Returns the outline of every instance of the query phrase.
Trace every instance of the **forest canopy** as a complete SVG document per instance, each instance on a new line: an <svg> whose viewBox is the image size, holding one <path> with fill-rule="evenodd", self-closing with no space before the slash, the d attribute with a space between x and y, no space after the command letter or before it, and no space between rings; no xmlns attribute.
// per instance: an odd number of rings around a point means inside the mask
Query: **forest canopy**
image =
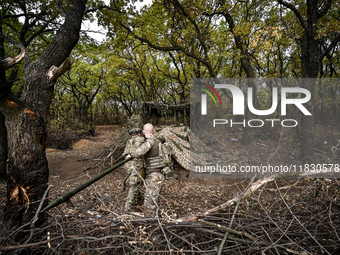
<svg viewBox="0 0 340 255"><path fill-rule="evenodd" d="M301 52L306 23L310 19L306 4L297 4L292 11L283 1L227 1L197 1L193 4L185 1L154 1L138 10L127 2L113 2L105 8L100 8L96 14L99 23L108 30L104 41L96 41L84 35L72 54L72 65L68 72L57 82L55 95L51 108L51 122L61 126L72 123L78 128L80 123L88 125L113 121L119 122L122 115L130 116L134 113L141 113L142 109L141 104L148 102L156 102L168 105L176 105L190 102L190 93L189 86L192 78L212 78L216 77L231 78L245 77L254 78L262 77L269 78L298 78L302 77L339 78L339 14L340 3L336 1L330 5L328 0L315 6L320 13L313 36L317 44L317 52L309 54L320 54L315 72L309 68L305 72L303 66L304 62L312 62ZM339 85L329 87L315 87L315 103L317 116L324 116L324 112L330 112L332 116L339 116Z"/></svg>

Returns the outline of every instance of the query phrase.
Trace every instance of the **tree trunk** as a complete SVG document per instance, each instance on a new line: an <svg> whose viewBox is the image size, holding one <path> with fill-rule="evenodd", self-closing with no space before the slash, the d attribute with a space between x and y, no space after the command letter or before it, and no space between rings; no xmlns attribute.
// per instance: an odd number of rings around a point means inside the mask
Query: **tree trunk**
<svg viewBox="0 0 340 255"><path fill-rule="evenodd" d="M312 163L314 160L315 154L314 149L315 151L314 145L315 147L314 140L315 133L314 124L314 113L315 115L314 106L315 81L315 79L308 79L303 82L305 88L309 90L311 94L311 98L309 102L305 103L304 105L307 109L312 115L308 116L306 116L302 114L301 123L301 158L304 163Z"/></svg>
<svg viewBox="0 0 340 255"><path fill-rule="evenodd" d="M47 187L49 173L47 161L45 153L45 145L46 137L45 120L41 115L26 108L18 111L6 117L6 125L8 132L8 170L9 176L7 184L7 202L5 210L5 216L4 220L11 229L16 228L30 221L37 210L40 201ZM40 222L35 223L39 226L46 218L40 216ZM18 235L16 240L20 241L24 236ZM13 108L14 112L18 108Z"/></svg>
<svg viewBox="0 0 340 255"><path fill-rule="evenodd" d="M4 115L0 112L0 180L5 180L6 178L6 170L7 152L7 133L5 125L5 119Z"/></svg>
<svg viewBox="0 0 340 255"><path fill-rule="evenodd" d="M11 230L31 221L37 210L40 202L47 187L49 172L45 151L46 145L46 123L48 112L53 94L54 84L59 76L67 70L70 64L67 58L79 39L79 33L82 19L86 4L86 0L70 0L68 6L65 21L51 43L35 62L25 62L24 92L21 101L11 98L9 94L1 98L0 110L5 116L5 122L7 130L8 152L8 166L7 199L4 222ZM16 241L23 242L28 232L22 232L15 237ZM46 220L46 215L42 214L34 225L38 226Z"/></svg>
<svg viewBox="0 0 340 255"><path fill-rule="evenodd" d="M320 65L320 60L321 52L318 43L315 38L317 34L318 12L317 6L318 0L308 0L307 3L307 15L308 17L307 26L304 32L304 34L301 40L301 50L302 72L302 78L317 78L318 76ZM301 152L301 157L303 162L310 163L314 161L315 154L314 149L314 139L315 134L314 127L315 123L314 122L314 99L315 87L316 83L315 80L308 79L303 83L305 88L309 90L311 94L311 99L305 105L312 115L308 116L302 115L302 119L301 123L302 127L301 139L302 137Z"/></svg>

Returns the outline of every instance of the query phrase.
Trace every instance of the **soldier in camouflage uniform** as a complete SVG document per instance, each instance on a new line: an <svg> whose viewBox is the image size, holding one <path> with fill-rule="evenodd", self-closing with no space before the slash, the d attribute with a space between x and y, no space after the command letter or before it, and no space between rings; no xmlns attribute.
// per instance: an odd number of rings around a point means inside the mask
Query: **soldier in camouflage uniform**
<svg viewBox="0 0 340 255"><path fill-rule="evenodd" d="M139 158L135 158L129 162L125 163L124 167L128 176L128 183L129 189L126 203L125 204L125 210L127 211L131 210L134 205L136 205L141 194L139 187L141 180L138 174L141 174L141 172L144 167L145 161L144 163L144 158L140 157ZM129 130L130 135L132 135L131 139L127 143L124 150L123 155L127 156L135 150L140 147L141 144L144 143L144 137L141 136L143 130L136 128Z"/></svg>
<svg viewBox="0 0 340 255"><path fill-rule="evenodd" d="M152 124L148 123L144 125L143 132L147 140L138 148L131 153L131 156L135 158L144 156L146 163L146 176L145 181L146 187L144 201L144 207L148 215L152 217L156 215L156 211L159 199L160 192L162 188L165 178L162 172L164 166L162 157L160 155L159 148L160 148L159 144L162 143L154 136L155 130Z"/></svg>

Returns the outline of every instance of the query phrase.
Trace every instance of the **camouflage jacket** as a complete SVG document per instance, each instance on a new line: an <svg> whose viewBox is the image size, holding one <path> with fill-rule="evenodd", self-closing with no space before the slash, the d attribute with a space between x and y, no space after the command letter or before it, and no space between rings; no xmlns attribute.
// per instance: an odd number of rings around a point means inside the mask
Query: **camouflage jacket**
<svg viewBox="0 0 340 255"><path fill-rule="evenodd" d="M144 156L151 148L154 145L155 141L156 138L154 136L150 136L136 149L134 151L130 153L133 158L139 158Z"/></svg>
<svg viewBox="0 0 340 255"><path fill-rule="evenodd" d="M127 155L128 154L132 155L132 153L141 147L145 140L144 137L138 136L139 135L135 135L131 137L131 138L127 143L124 150L123 155ZM131 169L129 168L133 167L137 170L139 170L143 168L145 163L144 162L144 158L142 157L134 157L134 159L126 163L125 166L126 169Z"/></svg>

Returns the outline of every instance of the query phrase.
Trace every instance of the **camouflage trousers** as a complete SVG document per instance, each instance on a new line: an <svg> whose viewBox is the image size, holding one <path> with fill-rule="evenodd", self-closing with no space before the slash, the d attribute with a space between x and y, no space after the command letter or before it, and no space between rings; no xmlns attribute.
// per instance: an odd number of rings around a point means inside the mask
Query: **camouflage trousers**
<svg viewBox="0 0 340 255"><path fill-rule="evenodd" d="M160 172L150 172L152 173L147 173L145 180L145 185L146 185L144 201L144 207L149 216L155 216L157 207L159 203L159 199L160 193L164 183L165 178L164 175Z"/></svg>
<svg viewBox="0 0 340 255"><path fill-rule="evenodd" d="M129 189L127 199L125 205L125 210L131 210L133 206L135 206L137 203L141 195L140 186L140 178L137 173L134 169L128 169L131 171L128 171L129 176L128 179L128 185Z"/></svg>

